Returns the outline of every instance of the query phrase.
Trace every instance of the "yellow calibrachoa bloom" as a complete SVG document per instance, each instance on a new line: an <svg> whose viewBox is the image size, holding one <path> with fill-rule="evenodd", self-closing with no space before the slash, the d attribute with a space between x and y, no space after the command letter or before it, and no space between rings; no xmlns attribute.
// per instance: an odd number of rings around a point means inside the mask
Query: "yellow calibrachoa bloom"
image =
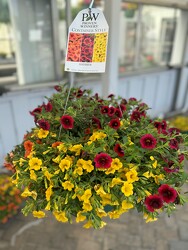
<svg viewBox="0 0 188 250"><path fill-rule="evenodd" d="M24 191L21 195L21 196L25 198L30 196L33 197L34 200L36 200L37 196L37 192L35 191L29 191L28 187L26 187Z"/></svg>
<svg viewBox="0 0 188 250"><path fill-rule="evenodd" d="M92 165L92 161L90 160L86 161L84 161L82 167L82 168L88 172L89 173L93 171L94 170L94 166Z"/></svg>
<svg viewBox="0 0 188 250"><path fill-rule="evenodd" d="M127 210L132 208L135 206L133 204L128 202L125 200L122 202L122 209Z"/></svg>
<svg viewBox="0 0 188 250"><path fill-rule="evenodd" d="M155 161L155 158L152 156L150 156L151 161L153 161L152 165L154 169L155 168L156 168L158 163L156 159Z"/></svg>
<svg viewBox="0 0 188 250"><path fill-rule="evenodd" d="M75 152L76 154L74 155L78 156L76 155L80 155L80 153L83 147L81 144L77 144L79 145L74 145L74 146L69 148L69 149L71 152Z"/></svg>
<svg viewBox="0 0 188 250"><path fill-rule="evenodd" d="M37 175L36 175L34 170L30 170L30 179L36 181L37 181Z"/></svg>
<svg viewBox="0 0 188 250"><path fill-rule="evenodd" d="M42 211L33 211L33 216L37 218L44 218L46 216L44 212Z"/></svg>
<svg viewBox="0 0 188 250"><path fill-rule="evenodd" d="M150 216L152 215L148 214L145 213L144 216L145 221L146 219L146 223L151 222L153 222L157 220L159 218L155 218L154 216L154 218Z"/></svg>
<svg viewBox="0 0 188 250"><path fill-rule="evenodd" d="M94 141L106 138L107 135L105 133L101 132L94 132L93 134L89 139L89 141L95 142Z"/></svg>
<svg viewBox="0 0 188 250"><path fill-rule="evenodd" d="M45 167L44 171L44 175L51 183L51 179L54 175L49 173L48 170L47 171Z"/></svg>
<svg viewBox="0 0 188 250"><path fill-rule="evenodd" d="M74 188L74 184L69 181L66 181L62 183L62 185L65 190L69 190L70 191Z"/></svg>
<svg viewBox="0 0 188 250"><path fill-rule="evenodd" d="M107 215L107 214L103 209L99 208L96 209L97 214L100 218L108 216Z"/></svg>
<svg viewBox="0 0 188 250"><path fill-rule="evenodd" d="M63 222L64 222L64 223L68 221L68 217L67 219L65 211L61 212L56 211L54 212L53 213L53 214L58 221Z"/></svg>
<svg viewBox="0 0 188 250"><path fill-rule="evenodd" d="M59 154L57 157L52 159L52 161L56 163L60 163L61 159L61 156Z"/></svg>
<svg viewBox="0 0 188 250"><path fill-rule="evenodd" d="M86 211L87 212L92 210L93 209L91 203L87 202L84 202L83 205L83 207L82 207L84 211Z"/></svg>
<svg viewBox="0 0 188 250"><path fill-rule="evenodd" d="M61 144L58 146L57 147L59 151L63 151L65 154L67 152L67 148L63 142L62 144Z"/></svg>
<svg viewBox="0 0 188 250"><path fill-rule="evenodd" d="M59 166L63 173L66 169L67 171L71 166L71 161L66 159L65 159L61 160L61 162L59 164Z"/></svg>
<svg viewBox="0 0 188 250"><path fill-rule="evenodd" d="M119 178L113 178L111 183L110 186L110 187L114 187L115 185L122 184L123 181Z"/></svg>
<svg viewBox="0 0 188 250"><path fill-rule="evenodd" d="M42 164L42 160L35 157L36 158L32 158L29 160L29 164L30 170L37 170L35 171L40 170Z"/></svg>
<svg viewBox="0 0 188 250"><path fill-rule="evenodd" d="M78 223L83 221L86 220L86 216L82 215L82 213L84 212L80 211L77 213L76 222Z"/></svg>
<svg viewBox="0 0 188 250"><path fill-rule="evenodd" d="M89 220L83 227L87 229L91 228L92 227L93 227L92 221Z"/></svg>
<svg viewBox="0 0 188 250"><path fill-rule="evenodd" d="M39 139L46 138L48 136L49 132L48 130L44 130L41 128L40 130L39 128L38 134L37 134Z"/></svg>
<svg viewBox="0 0 188 250"><path fill-rule="evenodd" d="M50 198L53 193L52 189L53 187L54 186L50 186L46 191L46 200L49 201L50 201Z"/></svg>
<svg viewBox="0 0 188 250"><path fill-rule="evenodd" d="M81 167L77 167L74 171L74 172L72 173L77 174L81 176L83 173L83 169Z"/></svg>
<svg viewBox="0 0 188 250"><path fill-rule="evenodd" d="M46 210L50 211L51 206L50 201L49 201L46 206L45 209Z"/></svg>
<svg viewBox="0 0 188 250"><path fill-rule="evenodd" d="M119 159L117 158L113 159L112 158L112 162L110 168L105 171L105 174L112 174L116 172L114 171L120 170L123 166L123 165Z"/></svg>
<svg viewBox="0 0 188 250"><path fill-rule="evenodd" d="M91 198L92 194L91 189L87 189L87 191L86 189L84 193L81 197L81 200L85 202L85 203L89 203L89 199Z"/></svg>
<svg viewBox="0 0 188 250"><path fill-rule="evenodd" d="M122 186L121 190L124 194L126 197L127 197L133 194L133 185L132 184L128 182L124 182L123 186Z"/></svg>
<svg viewBox="0 0 188 250"><path fill-rule="evenodd" d="M139 180L137 171L134 169L132 169L125 174L128 182L131 183L132 183Z"/></svg>

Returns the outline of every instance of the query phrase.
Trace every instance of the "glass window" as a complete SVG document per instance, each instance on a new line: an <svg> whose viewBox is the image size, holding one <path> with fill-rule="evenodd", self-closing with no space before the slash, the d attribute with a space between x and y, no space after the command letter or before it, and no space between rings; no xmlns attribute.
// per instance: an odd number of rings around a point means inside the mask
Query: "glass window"
<svg viewBox="0 0 188 250"><path fill-rule="evenodd" d="M171 58L172 49L173 49L174 38L176 27L176 23L179 12L172 8L163 7L148 5L135 4L122 1L121 15L120 36L119 66L119 70L121 73L133 70L136 70L144 68L149 68L168 64Z"/></svg>

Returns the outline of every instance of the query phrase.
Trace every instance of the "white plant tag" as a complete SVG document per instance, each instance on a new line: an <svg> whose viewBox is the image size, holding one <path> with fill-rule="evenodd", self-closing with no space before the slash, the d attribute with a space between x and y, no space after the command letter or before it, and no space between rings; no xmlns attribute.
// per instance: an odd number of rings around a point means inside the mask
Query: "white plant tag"
<svg viewBox="0 0 188 250"><path fill-rule="evenodd" d="M69 28L69 33L68 38L66 55L65 64L65 71L73 72L88 73L101 73L105 72L106 58L108 38L109 27L105 18L103 12L95 8L85 9L79 12L78 14Z"/></svg>

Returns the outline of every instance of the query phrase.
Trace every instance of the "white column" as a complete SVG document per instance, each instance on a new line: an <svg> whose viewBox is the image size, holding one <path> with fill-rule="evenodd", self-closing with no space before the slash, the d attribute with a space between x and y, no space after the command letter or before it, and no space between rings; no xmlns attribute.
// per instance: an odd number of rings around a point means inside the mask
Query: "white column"
<svg viewBox="0 0 188 250"><path fill-rule="evenodd" d="M112 93L116 95L117 95L118 91L118 74L119 76L118 69L119 66L118 61L118 55L119 41L120 21L121 1L122 0L105 0L105 11L104 13L108 23L109 27L109 34L108 49L107 58L106 71L103 76L102 79L102 93L103 97L107 97L108 95Z"/></svg>

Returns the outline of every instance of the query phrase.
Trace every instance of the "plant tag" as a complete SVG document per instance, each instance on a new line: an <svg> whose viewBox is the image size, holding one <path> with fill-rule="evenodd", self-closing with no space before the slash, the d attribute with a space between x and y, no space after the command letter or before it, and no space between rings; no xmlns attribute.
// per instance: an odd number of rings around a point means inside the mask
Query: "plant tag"
<svg viewBox="0 0 188 250"><path fill-rule="evenodd" d="M67 47L65 63L65 71L73 72L88 73L101 73L105 72L106 58L107 49L108 35L109 27L105 18L103 12L95 8L85 9L79 12L78 14L69 28L68 40Z"/></svg>

